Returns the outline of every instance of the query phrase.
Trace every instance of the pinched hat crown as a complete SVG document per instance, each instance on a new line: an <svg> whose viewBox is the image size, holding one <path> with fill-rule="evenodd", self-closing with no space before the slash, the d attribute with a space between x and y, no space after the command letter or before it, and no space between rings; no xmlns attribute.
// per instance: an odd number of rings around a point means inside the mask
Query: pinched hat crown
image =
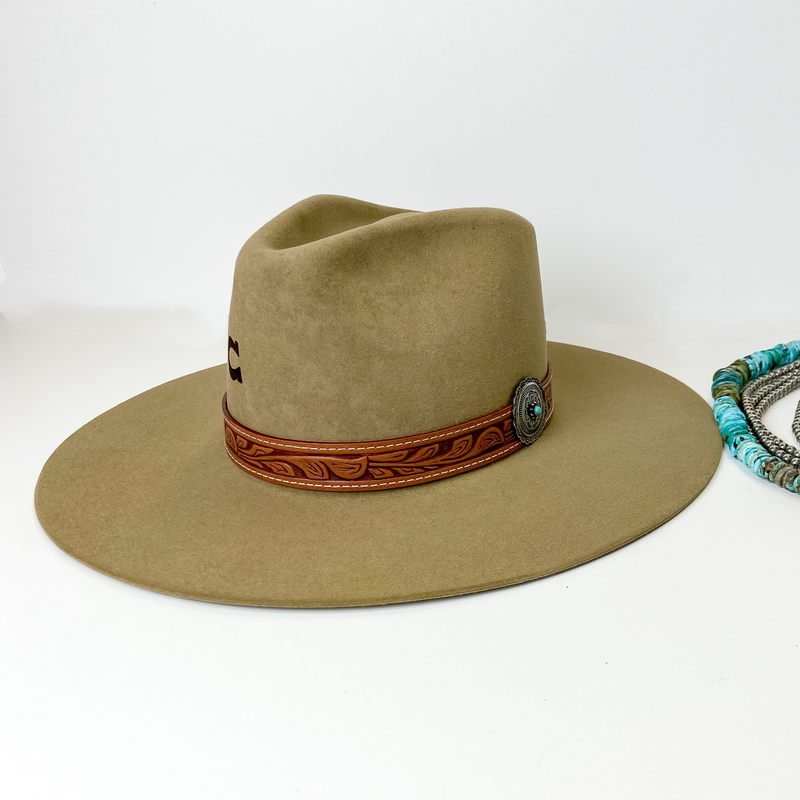
<svg viewBox="0 0 800 800"><path fill-rule="evenodd" d="M244 245L237 260L229 323L228 408L237 421L252 429L288 439L316 441L360 441L391 438L455 425L508 405L517 382L526 375L543 376L547 369L547 350L535 234L529 222L514 213L487 207L427 212L406 211L335 196L314 196L294 205L260 229Z"/></svg>

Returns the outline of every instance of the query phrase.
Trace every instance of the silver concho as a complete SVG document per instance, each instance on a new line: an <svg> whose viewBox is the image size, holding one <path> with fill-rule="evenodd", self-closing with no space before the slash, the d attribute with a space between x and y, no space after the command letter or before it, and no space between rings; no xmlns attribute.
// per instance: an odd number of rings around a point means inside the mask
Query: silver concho
<svg viewBox="0 0 800 800"><path fill-rule="evenodd" d="M525 377L520 381L515 390L512 403L512 422L515 435L523 445L533 444L539 437L544 429L547 413L547 403L541 383L534 377Z"/></svg>

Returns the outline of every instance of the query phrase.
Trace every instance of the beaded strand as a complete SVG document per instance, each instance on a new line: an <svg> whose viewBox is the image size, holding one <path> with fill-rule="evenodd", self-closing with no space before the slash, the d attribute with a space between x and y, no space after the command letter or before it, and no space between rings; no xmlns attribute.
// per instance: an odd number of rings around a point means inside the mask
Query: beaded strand
<svg viewBox="0 0 800 800"><path fill-rule="evenodd" d="M799 402L796 410L794 419L792 425L792 429L796 438L800 443L800 402Z"/></svg>
<svg viewBox="0 0 800 800"><path fill-rule="evenodd" d="M749 426L758 439L770 453L782 459L796 469L800 469L800 451L771 433L762 422L763 415L767 408L800 385L800 358L788 365L772 370L765 375L747 384L742 393L742 407Z"/></svg>
<svg viewBox="0 0 800 800"><path fill-rule="evenodd" d="M764 411L774 402L800 384L800 339L770 349L756 352L716 372L712 380L713 412L719 426L724 442L734 456L759 476L795 493L800 493L800 451L771 434L761 421ZM793 425L794 434L800 439L800 404Z"/></svg>

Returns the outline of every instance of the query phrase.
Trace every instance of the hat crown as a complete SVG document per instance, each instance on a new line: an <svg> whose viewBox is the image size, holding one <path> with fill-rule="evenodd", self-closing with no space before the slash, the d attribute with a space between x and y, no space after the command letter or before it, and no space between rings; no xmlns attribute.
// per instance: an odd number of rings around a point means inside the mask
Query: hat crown
<svg viewBox="0 0 800 800"><path fill-rule="evenodd" d="M301 201L262 227L246 242L237 259L229 322L228 407L242 425L272 436L310 441L363 441L403 436L458 424L508 405L518 380L527 375L543 376L547 366L546 338L535 234L530 222L511 212L489 208L468 208L429 212L408 211L335 196L317 196Z"/></svg>

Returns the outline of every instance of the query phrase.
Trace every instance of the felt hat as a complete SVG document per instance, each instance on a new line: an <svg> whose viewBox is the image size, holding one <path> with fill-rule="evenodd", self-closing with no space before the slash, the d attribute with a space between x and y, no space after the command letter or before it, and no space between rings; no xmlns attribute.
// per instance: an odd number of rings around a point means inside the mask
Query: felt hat
<svg viewBox="0 0 800 800"><path fill-rule="evenodd" d="M248 239L237 259L229 322L229 363L173 380L122 403L81 428L61 445L45 464L36 488L36 511L43 527L58 546L90 567L137 586L192 599L258 606L327 607L384 604L477 592L547 576L602 556L655 529L686 507L705 487L720 460L721 441L709 405L686 385L649 366L607 353L547 341L534 229L517 214L487 207L417 213L336 196L315 196L284 211Z"/></svg>

